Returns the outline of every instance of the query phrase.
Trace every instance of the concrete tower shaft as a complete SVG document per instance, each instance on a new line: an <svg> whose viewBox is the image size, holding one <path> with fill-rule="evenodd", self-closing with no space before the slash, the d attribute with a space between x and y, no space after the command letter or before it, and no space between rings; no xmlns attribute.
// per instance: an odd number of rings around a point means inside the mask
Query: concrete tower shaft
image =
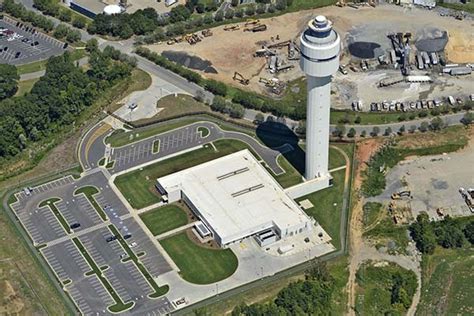
<svg viewBox="0 0 474 316"><path fill-rule="evenodd" d="M327 179L329 184L330 175L328 170L330 109L330 89L332 75L337 72L339 65L339 56L341 48L341 43L339 35L332 28L332 23L323 16L317 16L308 23L308 27L301 35L301 54L300 65L307 77L307 88L308 92L307 103L306 138L306 167L305 174L306 180L311 180L316 178Z"/></svg>

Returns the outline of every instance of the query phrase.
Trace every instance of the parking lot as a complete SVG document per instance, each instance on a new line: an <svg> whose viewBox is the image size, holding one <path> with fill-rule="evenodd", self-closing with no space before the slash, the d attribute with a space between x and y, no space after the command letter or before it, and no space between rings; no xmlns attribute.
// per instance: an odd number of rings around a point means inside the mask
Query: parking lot
<svg viewBox="0 0 474 316"><path fill-rule="evenodd" d="M152 277L157 277L162 274L172 271L172 269L166 260L163 256L157 249L153 243L132 217L123 221L128 228L128 232L132 235L130 242L136 242L137 246L133 248L133 249L136 254L142 252L146 253L140 257L140 261L142 262L149 272Z"/></svg>
<svg viewBox="0 0 474 316"><path fill-rule="evenodd" d="M0 30L2 30L0 37L0 63L6 63L16 65L25 64L46 59L54 55L59 55L63 53L64 49L64 43L40 32L37 29L30 26L24 25L5 16L4 19L0 21Z"/></svg>
<svg viewBox="0 0 474 316"><path fill-rule="evenodd" d="M79 239L98 267L103 268L103 275L109 282L114 290L124 302L135 302L134 307L126 314L145 315L163 315L174 309L170 301L165 296L154 300L147 296L155 291L132 260L122 261L128 257L118 240L106 241L113 235L107 226L111 224L115 226L122 236L131 235L126 240L135 254L140 254L140 260L152 276L156 277L172 270L164 257L134 219L108 184L108 178L99 170L78 180L71 177L65 177L34 187L26 188L15 194L18 201L11 206L35 245L45 245L40 250L61 284L69 294L83 315L111 315L107 308L115 303L113 299L97 276L93 275L84 275L92 269L74 243L73 238ZM104 222L86 196L82 194L74 194L80 187L95 185L100 192L93 197L106 214L110 222ZM51 198L60 198L54 205L68 224L80 223L79 227L72 230L72 234L67 234L57 218L48 206L38 207L39 203Z"/></svg>
<svg viewBox="0 0 474 316"><path fill-rule="evenodd" d="M160 157L169 155L194 147L210 142L221 137L220 133L216 129L214 132L210 129L210 133L206 138L202 138L200 133L197 131L197 127L204 124L197 123L186 127L152 137L146 139L132 144L117 148L113 148L111 154L111 159L116 161L111 171L114 172L119 172L131 168L131 167L151 161ZM153 154L153 143L157 141L159 142L159 151Z"/></svg>

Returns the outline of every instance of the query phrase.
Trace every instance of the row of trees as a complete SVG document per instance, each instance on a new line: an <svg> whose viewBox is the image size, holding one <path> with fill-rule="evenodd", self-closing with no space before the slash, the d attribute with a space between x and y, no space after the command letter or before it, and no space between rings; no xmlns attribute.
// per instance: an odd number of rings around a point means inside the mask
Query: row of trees
<svg viewBox="0 0 474 316"><path fill-rule="evenodd" d="M303 104L292 104L291 102L283 100L274 100L263 96L253 92L238 90L237 93L234 93L231 102L242 105L245 108L255 109L264 112L271 112L274 116L281 117L285 116L297 120L305 118L306 114L306 106ZM198 84L207 90L221 96L228 96L228 88L224 83L205 79L198 73L169 60L157 53L151 51L147 48L142 47L138 47L135 52L141 56L148 59L153 62L178 74L190 81Z"/></svg>
<svg viewBox="0 0 474 316"><path fill-rule="evenodd" d="M211 105L211 109L214 111L220 112L228 115L233 118L241 118L244 116L245 110L243 106L242 105L229 102L224 98L220 96L216 96L213 101Z"/></svg>
<svg viewBox="0 0 474 316"><path fill-rule="evenodd" d="M232 312L232 316L249 315L247 316L262 315L326 315L330 314L331 307L331 303L334 293L334 279L330 274L324 263L319 263L307 272L304 280L291 283L280 291L272 302L264 304L254 304L250 305L242 304L236 307Z"/></svg>
<svg viewBox="0 0 474 316"><path fill-rule="evenodd" d="M35 13L26 9L22 4L18 4L11 0L4 0L2 10L7 13L14 17L19 19L25 22L31 23L35 27L40 28L46 32L51 32L54 28L54 23L46 17L40 14Z"/></svg>
<svg viewBox="0 0 474 316"><path fill-rule="evenodd" d="M143 35L154 31L159 25L158 13L152 8L147 8L142 10L138 10L132 14L125 13L113 15L97 14L92 23L88 25L87 29L89 33L94 34L108 35L109 36L124 38L128 38L135 34L136 35Z"/></svg>
<svg viewBox="0 0 474 316"><path fill-rule="evenodd" d="M424 254L433 254L437 244L438 245L444 248L459 248L464 246L467 240L470 244L474 244L474 220L472 220L466 224L462 221L453 219L447 215L442 221L430 221L428 214L422 213L417 216L416 222L410 225L409 230L412 237L416 244L417 249Z"/></svg>
<svg viewBox="0 0 474 316"><path fill-rule="evenodd" d="M169 15L165 15L158 16L157 12L152 8L148 8L144 10L139 10L132 14L124 13L117 15L110 15L100 14L95 17L93 22L88 27L88 32L123 38L128 38L134 35L146 35L139 39L139 43L145 43L150 44L167 38L186 34L205 25L210 27L224 20L231 20L235 18L251 17L257 14L272 13L278 10L285 10L289 4L287 0L277 0L275 5L261 3L257 5L250 4L240 9L234 9L220 10L216 12L209 12L217 10L218 6L215 1L206 2L199 0L188 0L185 5L179 5L171 9ZM53 1L51 0L34 0L37 1Z"/></svg>
<svg viewBox="0 0 474 316"><path fill-rule="evenodd" d="M64 24L60 24L54 29L53 34L53 36L58 39L61 40L65 40L70 43L74 43L80 41L81 39L81 35L80 31L71 28Z"/></svg>
<svg viewBox="0 0 474 316"><path fill-rule="evenodd" d="M30 93L24 96L6 98L0 102L0 160L8 159L18 154L30 144L49 137L61 130L74 126L76 119L84 109L92 105L97 98L107 89L122 79L129 76L133 67L133 63L119 61L121 54L111 47L102 53L97 50L93 51L90 56L90 67L86 72L75 65L69 53L48 59L46 70L46 74L35 83Z"/></svg>
<svg viewBox="0 0 474 316"><path fill-rule="evenodd" d="M33 0L34 6L37 9L47 15L55 17L64 22L72 23L72 25L78 28L83 28L86 26L87 22L86 18L81 16L77 14L73 15L72 11L69 9L61 6L58 1L54 0Z"/></svg>

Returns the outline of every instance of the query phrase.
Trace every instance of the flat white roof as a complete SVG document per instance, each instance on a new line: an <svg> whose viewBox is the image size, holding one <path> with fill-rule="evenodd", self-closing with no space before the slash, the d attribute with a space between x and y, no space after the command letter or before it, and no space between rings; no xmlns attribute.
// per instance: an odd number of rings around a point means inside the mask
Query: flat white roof
<svg viewBox="0 0 474 316"><path fill-rule="evenodd" d="M312 225L312 221L291 198L287 196L281 187L247 149L235 153L185 170L157 179L161 186L168 192L176 190L182 190L212 228L221 238L224 243L239 239L276 225L281 231L298 226Z"/></svg>

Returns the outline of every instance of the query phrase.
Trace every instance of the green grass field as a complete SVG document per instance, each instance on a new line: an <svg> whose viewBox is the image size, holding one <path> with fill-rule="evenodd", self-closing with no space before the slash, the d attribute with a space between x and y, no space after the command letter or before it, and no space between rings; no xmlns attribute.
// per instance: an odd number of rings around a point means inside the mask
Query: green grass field
<svg viewBox="0 0 474 316"><path fill-rule="evenodd" d="M211 145L206 145L202 148L168 159L161 161L138 170L127 173L116 178L115 184L129 202L134 208L139 209L159 202L161 199L154 186L157 178L218 158L247 148L246 144L240 141L223 139L213 142L218 151L215 151Z"/></svg>
<svg viewBox="0 0 474 316"><path fill-rule="evenodd" d="M325 189L297 199L298 202L307 199L314 205L312 208L305 210L308 215L314 217L317 221L332 238L332 243L337 249L341 248L340 230L341 210L343 199L344 184L345 174L345 170L340 170L332 173L334 184L332 187Z"/></svg>
<svg viewBox="0 0 474 316"><path fill-rule="evenodd" d="M417 314L422 315L470 315L474 314L474 268L474 249L469 247L458 249L446 249L438 247L433 255L427 256L423 256L422 263L422 282L421 299L417 309Z"/></svg>
<svg viewBox="0 0 474 316"><path fill-rule="evenodd" d="M363 220L364 228L370 227L370 226L375 224L377 220L381 215L383 211L382 206L382 204L375 202L368 202L364 204L363 209Z"/></svg>
<svg viewBox="0 0 474 316"><path fill-rule="evenodd" d="M237 258L230 249L213 249L205 248L196 244L196 243L189 239L186 232L184 232L160 241L165 250L179 268L181 276L187 281L196 284L211 284L225 279L233 274L237 268L238 264Z"/></svg>
<svg viewBox="0 0 474 316"><path fill-rule="evenodd" d="M18 82L18 89L15 95L16 96L22 96L30 92L33 87L33 85L40 79L38 78L34 78L36 79L32 79Z"/></svg>
<svg viewBox="0 0 474 316"><path fill-rule="evenodd" d="M140 214L140 217L151 232L155 236L162 234L166 232L182 226L188 224L188 218L186 213L179 205L171 204Z"/></svg>
<svg viewBox="0 0 474 316"><path fill-rule="evenodd" d="M356 292L356 303L355 310L357 315L403 315L410 306L417 287L417 280L414 272L403 268L395 264L391 263L384 266L375 266L369 263L364 263L357 272L356 279L358 286ZM399 284L398 288L395 283Z"/></svg>

